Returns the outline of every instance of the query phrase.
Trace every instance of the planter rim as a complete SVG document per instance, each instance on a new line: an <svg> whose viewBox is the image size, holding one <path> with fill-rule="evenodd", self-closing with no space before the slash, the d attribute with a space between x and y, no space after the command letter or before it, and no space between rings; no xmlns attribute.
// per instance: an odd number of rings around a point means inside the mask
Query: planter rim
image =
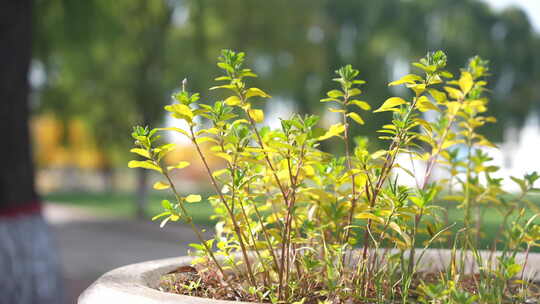
<svg viewBox="0 0 540 304"><path fill-rule="evenodd" d="M156 289L162 275L180 266L189 265L194 258L190 256L177 257L155 260L124 266L110 271L104 274L80 295L77 303L84 304L128 303L133 304L215 304L250 303L246 302L219 300L181 295L163 292ZM428 249L422 260L419 271L426 270L436 270L447 265L451 255L451 249ZM525 276L535 281L540 281L540 253L529 253L527 264L525 270ZM525 257L525 253L517 253L516 262L523 264ZM479 251L483 258L494 257L490 251ZM497 251L495 256L500 255L501 251Z"/></svg>
<svg viewBox="0 0 540 304"><path fill-rule="evenodd" d="M218 304L247 303L196 297L163 292L156 289L162 275L182 265L189 265L194 258L190 256L177 257L155 260L127 265L110 271L101 276L80 295L77 304L104 303L157 304L197 304L201 303Z"/></svg>

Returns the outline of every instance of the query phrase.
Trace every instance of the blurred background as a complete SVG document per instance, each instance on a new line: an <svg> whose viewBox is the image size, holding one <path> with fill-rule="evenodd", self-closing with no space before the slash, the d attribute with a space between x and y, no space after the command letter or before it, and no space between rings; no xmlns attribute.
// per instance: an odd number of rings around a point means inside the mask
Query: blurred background
<svg viewBox="0 0 540 304"><path fill-rule="evenodd" d="M501 148L489 153L505 175L519 175L540 168L540 55L540 0L274 0L270 1L248 0L33 0L33 6L24 17L31 19L31 50L27 72L29 83L27 98L28 114L19 118L28 119L35 186L44 204L43 211L49 223L62 271L62 283L67 303L74 303L75 297L104 271L129 263L184 254L192 235L179 225L160 230L149 218L157 213L163 194L149 190L149 184L155 177L145 171L128 169L131 127L136 124L158 127L177 124L166 118L163 107L186 76L190 90L200 92L205 103L215 101L208 89L219 72L214 63L222 47L246 51L248 64L259 75L254 84L274 96L266 105L266 124L274 126L294 112L322 115L323 124L332 124L336 118L326 112L319 100L332 86L333 71L343 64L352 64L367 82L362 98L375 107L391 95L404 94L401 89L386 84L410 72L410 62L424 56L427 51L443 49L449 57L449 70L455 73L473 56L478 54L490 61L490 112L499 122L484 128L485 134ZM194 164L175 177L183 192L208 192L208 182L191 147L180 138L170 137L180 148L170 157L170 161L187 160ZM367 124L353 129L354 135L369 136L374 146L380 145L373 134L389 116L366 114ZM193 210L198 224L211 226L208 205ZM22 51L30 45L20 45Z"/></svg>

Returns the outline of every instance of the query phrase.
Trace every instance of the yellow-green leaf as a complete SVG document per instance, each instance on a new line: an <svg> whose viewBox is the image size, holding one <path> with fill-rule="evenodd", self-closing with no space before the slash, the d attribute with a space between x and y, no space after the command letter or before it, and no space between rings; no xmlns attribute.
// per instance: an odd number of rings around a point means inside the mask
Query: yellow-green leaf
<svg viewBox="0 0 540 304"><path fill-rule="evenodd" d="M166 131L166 130L170 131L174 131L182 134L188 137L190 137L190 135L185 130L175 127L168 127L164 128L156 128L161 131Z"/></svg>
<svg viewBox="0 0 540 304"><path fill-rule="evenodd" d="M211 137L200 137L196 138L196 140L197 144L201 144L205 142L209 142L207 141L213 142L217 144L218 142L217 140Z"/></svg>
<svg viewBox="0 0 540 304"><path fill-rule="evenodd" d="M128 167L131 168L143 168L157 171L161 173L162 172L161 168L154 164L150 161L149 160L145 161L139 161L133 160L128 163Z"/></svg>
<svg viewBox="0 0 540 304"><path fill-rule="evenodd" d="M167 168L168 170L177 169L182 169L189 166L190 164L189 162L185 161L181 161L177 164L172 166L168 166Z"/></svg>
<svg viewBox="0 0 540 304"><path fill-rule="evenodd" d="M256 123L260 123L264 121L264 113L262 110L258 109L249 109L248 112L251 117Z"/></svg>
<svg viewBox="0 0 540 304"><path fill-rule="evenodd" d="M219 133L219 129L215 128L211 128L207 129L202 129L195 133L195 135L205 134L212 134L217 135Z"/></svg>
<svg viewBox="0 0 540 304"><path fill-rule="evenodd" d="M370 219L380 223L384 223L384 221L382 218L378 217L373 214L364 212L354 215L356 216L353 216L358 219Z"/></svg>
<svg viewBox="0 0 540 304"><path fill-rule="evenodd" d="M429 101L429 100L426 96L422 96L417 100L416 105L417 109L421 111L421 112L425 112L431 110L439 111L439 108Z"/></svg>
<svg viewBox="0 0 540 304"><path fill-rule="evenodd" d="M194 115L192 111L189 106L182 104L172 104L174 105L169 105L165 106L165 110L166 110L172 113L172 115L176 118L184 119L188 121L191 121Z"/></svg>
<svg viewBox="0 0 540 304"><path fill-rule="evenodd" d="M407 234L403 232L399 225L394 222L390 222L389 225L389 227L398 233L403 239L407 245L408 246L410 246L412 244L411 239Z"/></svg>
<svg viewBox="0 0 540 304"><path fill-rule="evenodd" d="M331 98L336 98L341 97L345 94L339 90L332 90L328 92L327 91L327 96Z"/></svg>
<svg viewBox="0 0 540 304"><path fill-rule="evenodd" d="M202 198L200 197L202 196L198 195L190 194L192 195L188 195L185 199L185 201L189 203L193 203L200 202Z"/></svg>
<svg viewBox="0 0 540 304"><path fill-rule="evenodd" d="M150 220L155 221L157 219L158 219L164 216L170 215L171 213L170 211L167 211L163 212L151 218L153 219Z"/></svg>
<svg viewBox="0 0 540 304"><path fill-rule="evenodd" d="M346 111L342 109L329 108L330 113L331 112L338 113L343 113Z"/></svg>
<svg viewBox="0 0 540 304"><path fill-rule="evenodd" d="M345 131L345 127L343 124L339 123L331 126L327 132L322 136L317 139L320 140L324 140L330 138L334 136L338 136L339 135Z"/></svg>
<svg viewBox="0 0 540 304"><path fill-rule="evenodd" d="M212 176L216 178L217 177L222 176L220 175L224 174L228 172L228 169L226 168L224 169L217 170L213 172L212 171Z"/></svg>
<svg viewBox="0 0 540 304"><path fill-rule="evenodd" d="M232 163L233 159L232 158L229 154L222 152L219 152L215 153L215 155L224 159L231 163Z"/></svg>
<svg viewBox="0 0 540 304"><path fill-rule="evenodd" d="M407 84L407 87L411 88L416 94L417 96L421 94L425 91L426 87L426 84L422 83L418 83L420 84Z"/></svg>
<svg viewBox="0 0 540 304"><path fill-rule="evenodd" d="M468 72L464 71L464 73L463 71L459 80L459 85L464 94L467 94L471 89L473 85L473 80L472 75Z"/></svg>
<svg viewBox="0 0 540 304"><path fill-rule="evenodd" d="M352 97L360 94L363 92L360 89L356 88L352 88L348 93L349 97Z"/></svg>
<svg viewBox="0 0 540 304"><path fill-rule="evenodd" d="M486 122L494 123L498 121L497 120L495 117L491 116L487 117L485 119Z"/></svg>
<svg viewBox="0 0 540 304"><path fill-rule="evenodd" d="M457 140L447 140L445 141L444 141L441 147L442 150L444 150L454 145L461 143L461 141Z"/></svg>
<svg viewBox="0 0 540 304"><path fill-rule="evenodd" d="M376 151L377 152L371 154L371 158L374 159L380 158L381 157L387 154L389 152L385 150L380 150Z"/></svg>
<svg viewBox="0 0 540 304"><path fill-rule="evenodd" d="M430 89L428 90L432 97L439 103L441 103L445 102L447 98L445 93L440 91L436 89Z"/></svg>
<svg viewBox="0 0 540 304"><path fill-rule="evenodd" d="M356 122L359 124L363 125L364 123L364 121L357 113L351 112L352 113L348 113L347 116L351 118Z"/></svg>
<svg viewBox="0 0 540 304"><path fill-rule="evenodd" d="M214 90L222 88L225 89L231 89L231 90L235 89L235 86L233 85L222 85L218 86L214 86L208 89L210 90Z"/></svg>
<svg viewBox="0 0 540 304"><path fill-rule="evenodd" d="M396 109L394 108L400 105L408 103L403 99L399 97L391 97L385 101L381 107L374 111L375 112L377 112L392 111Z"/></svg>
<svg viewBox="0 0 540 304"><path fill-rule="evenodd" d="M477 142L476 143L477 145L482 146L493 148L498 148L497 146L488 140L484 138L483 138Z"/></svg>
<svg viewBox="0 0 540 304"><path fill-rule="evenodd" d="M462 105L458 102L448 102L448 103L444 105L446 105L448 109L448 113L451 115L456 115L458 113L461 106Z"/></svg>
<svg viewBox="0 0 540 304"><path fill-rule="evenodd" d="M265 92L258 88L249 88L246 93L246 98L250 98L256 96L262 97L264 98L268 98L272 97Z"/></svg>
<svg viewBox="0 0 540 304"><path fill-rule="evenodd" d="M153 185L154 190L155 189L158 190L162 190L170 188L170 184L165 182L159 181L157 182Z"/></svg>
<svg viewBox="0 0 540 304"><path fill-rule="evenodd" d="M463 92L455 88L447 86L444 87L444 88L448 93L451 98L458 100L462 99L464 97Z"/></svg>
<svg viewBox="0 0 540 304"><path fill-rule="evenodd" d="M394 86L406 83L415 83L416 81L420 81L424 79L420 76L415 74L409 74L404 76L400 79L389 83L389 86Z"/></svg>
<svg viewBox="0 0 540 304"><path fill-rule="evenodd" d="M351 100L350 103L355 105L361 109L367 111L371 109L371 107L367 102L358 100Z"/></svg>
<svg viewBox="0 0 540 304"><path fill-rule="evenodd" d="M237 96L229 96L225 101L226 104L230 106L235 106L241 104L241 101L239 97Z"/></svg>
<svg viewBox="0 0 540 304"><path fill-rule="evenodd" d="M149 152L146 150L138 148L134 148L130 150L130 152L135 153L144 157L149 158L150 158Z"/></svg>

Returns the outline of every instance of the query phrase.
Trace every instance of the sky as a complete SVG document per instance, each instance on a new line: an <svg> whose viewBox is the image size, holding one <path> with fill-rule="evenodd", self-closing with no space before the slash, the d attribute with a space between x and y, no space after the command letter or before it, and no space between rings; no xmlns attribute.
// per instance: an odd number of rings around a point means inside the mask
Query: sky
<svg viewBox="0 0 540 304"><path fill-rule="evenodd" d="M492 5L496 9L503 9L511 5L519 7L523 9L527 14L536 31L540 33L540 0L483 0Z"/></svg>

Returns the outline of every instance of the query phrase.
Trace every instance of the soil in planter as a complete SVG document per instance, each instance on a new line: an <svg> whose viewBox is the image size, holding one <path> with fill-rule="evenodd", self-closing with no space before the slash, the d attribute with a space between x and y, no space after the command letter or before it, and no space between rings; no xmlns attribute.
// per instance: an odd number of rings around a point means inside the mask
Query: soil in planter
<svg viewBox="0 0 540 304"><path fill-rule="evenodd" d="M220 274L216 271L211 270L199 271L195 268L191 266L182 266L162 276L158 288L160 291L190 296L223 300L247 302L260 302L258 298L248 292L246 287L247 278L231 275L228 278L227 283L222 280ZM531 282L528 287L528 299L522 303L510 300L519 293L522 287L519 283L510 284L506 294L509 300L502 303L525 304L540 304L540 282ZM421 283L430 284L439 282L441 277L441 273L418 273L412 282L411 303L419 303L415 301ZM476 283L480 279L479 275L469 275L462 278L459 284L460 289L473 294L477 294ZM317 304L326 299L317 294L317 288L311 289L309 294L299 295L306 298L303 304ZM335 304L364 304L373 303L372 301L368 301L349 299L335 302ZM371 289L368 293L368 298L375 298L375 290ZM395 299L400 299L399 294ZM402 303L398 301L394 303Z"/></svg>

